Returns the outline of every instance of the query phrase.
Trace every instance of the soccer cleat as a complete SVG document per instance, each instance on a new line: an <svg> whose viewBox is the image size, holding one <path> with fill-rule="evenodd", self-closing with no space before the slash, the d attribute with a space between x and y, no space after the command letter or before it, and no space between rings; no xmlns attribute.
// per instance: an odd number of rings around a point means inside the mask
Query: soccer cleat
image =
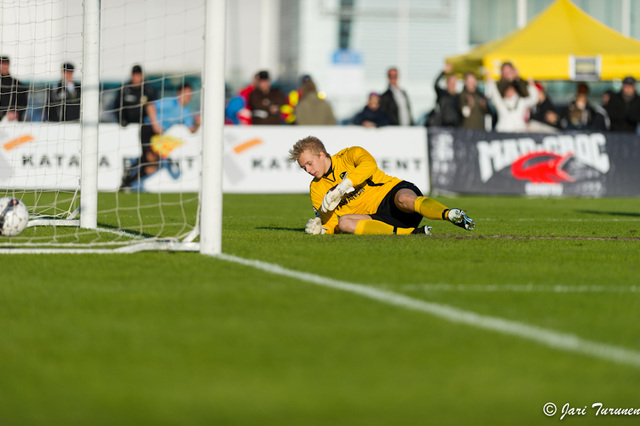
<svg viewBox="0 0 640 426"><path fill-rule="evenodd" d="M475 227L475 222L470 218L466 214L463 210L457 209L451 209L447 211L447 219L452 223L456 225L469 231L472 231Z"/></svg>
<svg viewBox="0 0 640 426"><path fill-rule="evenodd" d="M411 233L411 234L424 235L431 235L431 229L433 229L429 226L425 225L426 226L419 227L414 229Z"/></svg>

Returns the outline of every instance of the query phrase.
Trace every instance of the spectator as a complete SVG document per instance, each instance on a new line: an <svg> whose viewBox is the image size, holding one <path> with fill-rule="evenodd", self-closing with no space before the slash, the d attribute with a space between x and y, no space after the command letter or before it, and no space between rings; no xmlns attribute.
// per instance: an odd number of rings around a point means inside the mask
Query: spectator
<svg viewBox="0 0 640 426"><path fill-rule="evenodd" d="M523 132L527 131L527 127L526 120L530 109L537 103L538 99L537 89L531 78L529 81L528 92L530 96L522 97L517 92L518 83L514 82L505 87L504 97L500 95L499 90L495 82L488 72L486 75L486 92L487 96L493 103L497 112L497 117L496 130L500 132Z"/></svg>
<svg viewBox="0 0 640 426"><path fill-rule="evenodd" d="M470 129L485 130L485 116L490 113L488 102L485 96L477 90L477 79L474 73L466 72L464 79L464 87L459 97L459 102L462 119L462 127L466 129Z"/></svg>
<svg viewBox="0 0 640 426"><path fill-rule="evenodd" d="M352 123L356 125L361 125L365 127L380 127L389 125L390 121L385 112L380 109L380 94L373 92L369 96L367 106L353 118Z"/></svg>
<svg viewBox="0 0 640 426"><path fill-rule="evenodd" d="M161 135L174 125L181 124L187 126L192 133L196 132L200 125L200 114L194 114L188 105L193 97L193 90L190 84L185 83L178 89L176 97L169 97L145 104L146 116L140 130L140 137L142 154L136 165L125 171L120 189L124 190L131 189L133 183L137 180L141 183L142 179L156 172L162 163L158 152L152 145L152 138L157 135Z"/></svg>
<svg viewBox="0 0 640 426"><path fill-rule="evenodd" d="M501 77L497 84L501 96L504 96L506 90L509 86L513 86L516 90L517 94L522 98L525 98L529 96L527 82L521 79L518 71L511 62L504 62L501 67Z"/></svg>
<svg viewBox="0 0 640 426"><path fill-rule="evenodd" d="M631 75L624 78L621 91L616 93L612 94L608 103L605 107L610 120L610 130L622 132L636 132L638 123L640 120L640 98L636 92L635 86L636 80Z"/></svg>
<svg viewBox="0 0 640 426"><path fill-rule="evenodd" d="M336 125L336 120L330 105L326 100L319 98L316 86L310 76L304 76L302 82L300 100L295 108L296 123L302 125Z"/></svg>
<svg viewBox="0 0 640 426"><path fill-rule="evenodd" d="M562 127L567 130L588 130L603 131L607 129L607 120L605 110L600 111L588 102L589 89L588 85L580 82L577 86L577 93L575 99L569 104L566 112L562 119Z"/></svg>
<svg viewBox="0 0 640 426"><path fill-rule="evenodd" d="M256 88L249 96L249 106L252 111L252 120L254 125L270 125L281 124L280 107L286 103L286 99L283 93L278 89L272 87L269 75L267 71L260 71L258 75L258 80Z"/></svg>
<svg viewBox="0 0 640 426"><path fill-rule="evenodd" d="M24 120L28 101L28 87L10 75L10 60L8 56L0 56L0 121L6 116L7 121Z"/></svg>
<svg viewBox="0 0 640 426"><path fill-rule="evenodd" d="M390 121L390 125L408 126L413 124L409 99L407 93L398 86L398 69L393 67L388 70L387 76L389 84L388 89L380 96L380 109L385 112Z"/></svg>
<svg viewBox="0 0 640 426"><path fill-rule="evenodd" d="M58 122L69 121L79 121L81 112L81 86L77 83L73 81L74 65L68 62L63 64L61 69L62 75L62 80L57 83L55 87L49 89L45 113L45 117L46 121Z"/></svg>
<svg viewBox="0 0 640 426"><path fill-rule="evenodd" d="M252 114L249 105L249 96L254 91L258 81L259 73L256 73L253 77L253 79L251 83L240 90L237 95L231 98L225 109L225 124L237 124L248 125L252 124Z"/></svg>
<svg viewBox="0 0 640 426"><path fill-rule="evenodd" d="M157 99L156 92L152 87L144 82L144 77L142 69L140 65L136 65L132 67L131 75L131 79L118 90L114 103L114 108L118 117L118 121L122 126L126 126L130 123L141 124L146 116L146 110L145 105L150 102L154 102Z"/></svg>
<svg viewBox="0 0 640 426"><path fill-rule="evenodd" d="M442 71L435 80L434 88L437 96L436 103L436 107L430 115L428 123L429 126L460 127L462 120L462 116L459 96L457 92L457 76L452 73L452 64L447 63ZM446 75L446 89L440 87L441 81Z"/></svg>
<svg viewBox="0 0 640 426"><path fill-rule="evenodd" d="M542 84L536 82L535 84L538 94L537 104L532 107L530 112L529 131L536 132L558 132L560 125L560 117L552 101L547 95L545 90Z"/></svg>

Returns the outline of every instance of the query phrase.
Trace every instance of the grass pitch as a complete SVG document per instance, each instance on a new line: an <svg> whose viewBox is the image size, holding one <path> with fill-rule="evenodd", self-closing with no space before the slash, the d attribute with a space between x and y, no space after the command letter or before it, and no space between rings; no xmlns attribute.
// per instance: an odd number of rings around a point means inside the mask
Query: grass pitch
<svg viewBox="0 0 640 426"><path fill-rule="evenodd" d="M152 253L125 255L1 255L3 275L0 288L0 424L15 425L485 425L541 425L558 422L566 403L575 410L563 420L575 424L636 424L640 416L597 414L592 404L600 402L607 408L640 408L640 367L543 345L529 339L449 321L442 318L227 261L191 253ZM238 257L257 260L336 281L359 284L464 311L511 321L625 350L640 358L640 330L637 321L640 304L640 213L638 199L531 199L504 197L435 197L448 206L465 208L478 225L470 233L446 223L433 221L433 236L308 236L302 229L312 213L305 195L226 195L222 251ZM185 211L178 207L162 212L167 222L180 223ZM559 412L548 418L542 408L551 401ZM100 218L104 226L114 226L108 215Z"/></svg>

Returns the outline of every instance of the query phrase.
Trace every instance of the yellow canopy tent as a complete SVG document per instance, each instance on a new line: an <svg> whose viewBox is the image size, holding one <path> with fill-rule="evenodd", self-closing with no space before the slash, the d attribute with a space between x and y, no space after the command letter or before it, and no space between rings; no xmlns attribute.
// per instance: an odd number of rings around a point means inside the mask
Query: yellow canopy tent
<svg viewBox="0 0 640 426"><path fill-rule="evenodd" d="M512 62L523 78L533 78L541 80L603 80L620 79L627 75L640 74L640 42L622 35L592 18L568 0L558 0L524 27L500 39L480 45L466 54L447 58L447 62L453 64L453 72L479 72L482 66L496 78L500 78L500 65L506 61Z"/></svg>

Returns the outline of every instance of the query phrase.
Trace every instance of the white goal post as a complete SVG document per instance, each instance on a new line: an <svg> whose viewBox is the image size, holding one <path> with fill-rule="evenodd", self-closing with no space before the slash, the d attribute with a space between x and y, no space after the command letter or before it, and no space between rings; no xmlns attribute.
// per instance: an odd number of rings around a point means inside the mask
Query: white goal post
<svg viewBox="0 0 640 426"><path fill-rule="evenodd" d="M222 163L225 93L225 60L226 0L185 0L181 2L158 2L148 11L150 2L141 0L49 0L38 3L7 0L0 4L0 31L15 33L15 37L0 37L0 56L10 56L12 76L24 82L30 92L25 115L18 120L0 122L0 181L0 197L11 196L22 199L30 210L29 227L18 236L10 238L0 237L0 253L127 253L145 250L198 251L209 256L222 253ZM134 170L141 153L139 123L121 125L118 121L119 110L110 103L129 82L134 64L145 70L145 84L151 86L158 101L178 98L177 92L186 84L193 88L194 99L182 113L200 117L201 126L198 130L189 129L188 119L164 129L164 134L151 138L151 148L159 157L157 171L141 177L139 165L137 187L123 188L121 180L128 170ZM63 63L75 63L76 76L82 91L80 120L65 123L49 121L49 97ZM42 27L49 39L42 43Z"/></svg>

